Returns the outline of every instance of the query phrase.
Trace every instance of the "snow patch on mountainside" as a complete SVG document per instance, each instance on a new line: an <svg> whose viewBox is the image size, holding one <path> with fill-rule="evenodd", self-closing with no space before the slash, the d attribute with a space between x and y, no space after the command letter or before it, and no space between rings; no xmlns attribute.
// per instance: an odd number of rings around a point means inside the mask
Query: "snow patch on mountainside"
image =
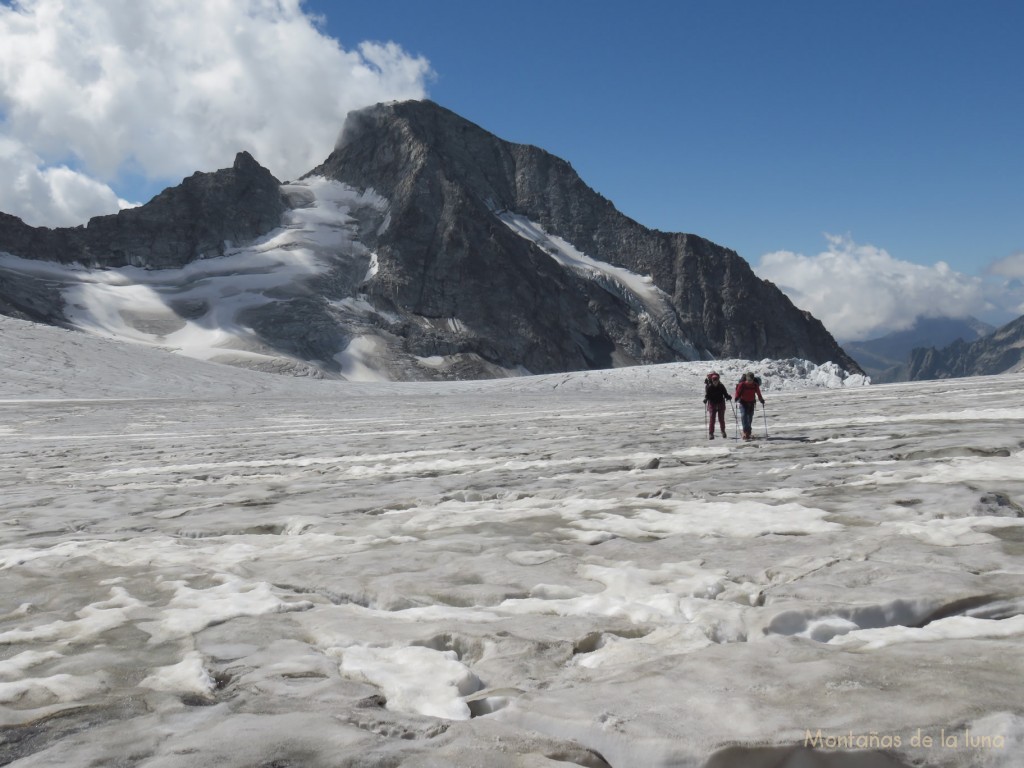
<svg viewBox="0 0 1024 768"><path fill-rule="evenodd" d="M674 309L667 294L655 285L652 277L638 274L593 258L581 252L572 244L562 238L546 232L541 225L523 216L503 210L495 215L516 234L534 243L565 268L586 279L594 281L605 290L622 299L637 312L646 314L670 347L692 359L702 358L700 351L690 342L683 338Z"/></svg>
<svg viewBox="0 0 1024 768"><path fill-rule="evenodd" d="M499 219L518 235L537 244L561 265L591 279L605 277L617 282L634 294L652 314L664 312L669 298L656 286L650 276L639 275L621 267L617 267L595 259L581 252L566 240L548 233L538 224L523 216L507 212L498 214Z"/></svg>
<svg viewBox="0 0 1024 768"><path fill-rule="evenodd" d="M344 184L317 176L282 186L282 192L294 207L285 213L281 227L253 243L232 250L222 257L198 260L177 269L149 270L131 266L112 269L90 269L80 266L28 260L0 253L0 268L59 283L66 304L65 315L72 326L98 336L161 347L199 360L273 362L281 356L271 355L255 332L241 317L244 312L306 292L305 284L342 260L358 260L368 278L376 272L376 257L358 240L358 223L351 213L357 209L370 207L384 214L388 202L371 190L360 192Z"/></svg>

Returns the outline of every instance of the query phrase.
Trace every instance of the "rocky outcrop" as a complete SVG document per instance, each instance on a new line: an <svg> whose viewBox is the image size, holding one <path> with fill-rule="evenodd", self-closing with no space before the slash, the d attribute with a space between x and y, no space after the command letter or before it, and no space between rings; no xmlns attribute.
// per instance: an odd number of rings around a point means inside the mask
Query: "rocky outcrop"
<svg viewBox="0 0 1024 768"><path fill-rule="evenodd" d="M457 318L471 334L409 334L409 345L422 355L445 347L471 351L501 365L523 365L535 372L707 357L777 358L797 357L819 362L833 361L856 373L861 370L816 319L795 307L775 285L756 277L747 263L734 252L695 235L651 231L617 211L611 203L586 185L568 163L536 147L505 142L453 113L430 102L404 102L376 106L350 115L336 151L313 172L361 188L372 188L391 202L391 225L373 242L380 266L379 277L365 287L374 300L393 311L431 318ZM541 248L510 231L495 214L508 211L531 220L592 258L651 278L671 303L670 316L657 318L638 310L606 287L565 270Z"/></svg>
<svg viewBox="0 0 1024 768"><path fill-rule="evenodd" d="M909 363L909 380L919 380L997 374L1024 369L1024 315L985 337L969 343L959 339L952 344L940 350L933 347L916 349L912 352Z"/></svg>
<svg viewBox="0 0 1024 768"><path fill-rule="evenodd" d="M0 315L52 325L61 325L64 319L62 312L63 301L59 284L41 277L16 274L7 274L0 270Z"/></svg>
<svg viewBox="0 0 1024 768"><path fill-rule="evenodd" d="M165 190L147 204L111 215L95 217L83 227L53 229L29 226L16 217L0 213L0 250L25 258L98 267L137 266L147 268L179 267L196 259L221 255L230 244L249 241L276 227L285 208L278 180L247 153L238 153L232 167L211 173L195 173L178 186Z"/></svg>

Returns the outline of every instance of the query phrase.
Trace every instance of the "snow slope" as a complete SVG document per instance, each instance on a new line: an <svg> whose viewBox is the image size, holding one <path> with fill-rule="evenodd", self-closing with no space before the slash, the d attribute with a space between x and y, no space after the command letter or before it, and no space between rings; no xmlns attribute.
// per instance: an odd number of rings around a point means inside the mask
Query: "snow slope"
<svg viewBox="0 0 1024 768"><path fill-rule="evenodd" d="M741 368L760 368L768 406L754 423L762 438L751 444L705 439L701 399L706 363L448 384L363 384L278 377L214 365L0 317L0 764L26 767L124 765L154 768L273 765L528 766L1017 766L1024 747L1024 416L1012 405L1023 380L1017 375L899 385L830 387L832 371L781 363L716 363L728 383Z"/></svg>
<svg viewBox="0 0 1024 768"><path fill-rule="evenodd" d="M0 316L0 365L5 371L0 383L0 398L151 397L178 397L264 393L310 393L337 392L338 381L318 381L266 373L185 358L168 351ZM804 361L750 361L728 360L627 368L610 371L585 371L487 381L466 381L441 384L419 383L348 382L345 391L376 392L485 392L612 391L640 389L668 394L699 388L708 372L718 370L729 387L749 369L760 374L764 391L815 388L863 387L869 381L860 375L848 375L832 363L820 366Z"/></svg>
<svg viewBox="0 0 1024 768"><path fill-rule="evenodd" d="M154 346L200 360L225 362L241 366L282 365L282 355L269 349L242 318L245 312L296 294L302 295L309 280L325 273L340 261L355 261L369 277L376 263L373 254L359 241L354 212L371 207L383 218L388 204L370 190L363 192L320 177L312 177L282 186L282 192L294 205L284 214L282 226L247 246L235 248L224 256L195 261L177 269L145 269L134 267L99 269L29 260L0 252L0 269L60 284L69 325L101 337ZM338 360L356 379L365 372L351 349L338 349Z"/></svg>

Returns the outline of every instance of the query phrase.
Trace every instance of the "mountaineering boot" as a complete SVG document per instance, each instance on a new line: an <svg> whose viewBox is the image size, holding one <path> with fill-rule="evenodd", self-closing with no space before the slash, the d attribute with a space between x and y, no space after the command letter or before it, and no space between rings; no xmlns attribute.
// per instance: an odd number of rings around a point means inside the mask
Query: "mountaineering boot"
<svg viewBox="0 0 1024 768"><path fill-rule="evenodd" d="M714 433L709 433L708 438L709 440L713 440L715 437Z"/></svg>

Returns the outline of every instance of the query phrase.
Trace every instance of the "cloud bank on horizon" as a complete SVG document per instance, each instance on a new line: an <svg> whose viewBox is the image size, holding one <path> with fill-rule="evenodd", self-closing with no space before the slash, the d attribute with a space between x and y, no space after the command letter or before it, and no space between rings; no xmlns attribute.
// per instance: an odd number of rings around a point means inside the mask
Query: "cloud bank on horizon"
<svg viewBox="0 0 1024 768"><path fill-rule="evenodd" d="M394 43L363 42L356 51L347 51L318 28L317 19L304 12L299 0L224 0L190 4L186 13L179 4L114 0L0 0L0 176L10 181L0 187L0 211L15 214L31 225L70 226L129 205L114 192L118 179L132 176L174 184L193 172L229 166L238 150L248 150L282 180L296 177L323 161L334 145L347 112L383 100L423 98L432 73L428 60L410 55Z"/></svg>
<svg viewBox="0 0 1024 768"><path fill-rule="evenodd" d="M859 341L910 328L918 317L959 317L976 316L1001 322L1013 315L1024 314L1024 255L1016 254L996 262L989 267L990 279L958 273L942 261L926 266L896 259L882 248L857 243L848 235L826 235L827 249L813 257L782 250L763 255L755 269L758 276L774 283L800 308L811 311L839 341Z"/></svg>

